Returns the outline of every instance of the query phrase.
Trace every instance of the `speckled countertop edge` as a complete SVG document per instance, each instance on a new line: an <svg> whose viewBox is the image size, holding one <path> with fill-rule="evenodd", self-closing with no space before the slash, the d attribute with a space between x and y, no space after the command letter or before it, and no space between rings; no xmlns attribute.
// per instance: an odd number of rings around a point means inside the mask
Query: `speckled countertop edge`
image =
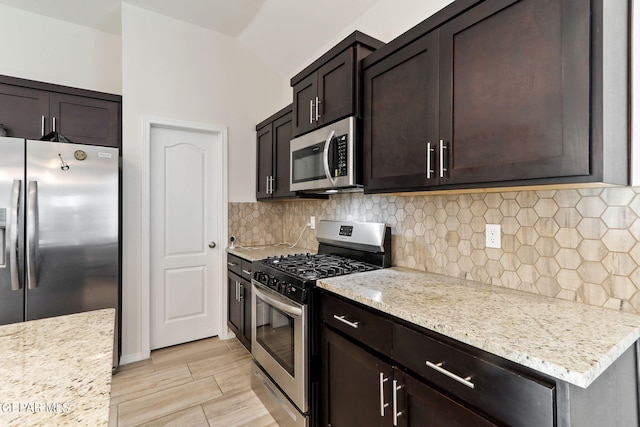
<svg viewBox="0 0 640 427"><path fill-rule="evenodd" d="M318 251L300 247L296 247L292 248L286 245L272 245L268 246L231 248L227 248L227 252L252 262L258 261L269 257L282 256L305 253L315 253Z"/></svg>
<svg viewBox="0 0 640 427"><path fill-rule="evenodd" d="M318 280L318 286L337 294L535 370L583 388L587 387L634 343L640 338L640 316L632 314L465 280L402 268L393 268Z"/></svg>
<svg viewBox="0 0 640 427"><path fill-rule="evenodd" d="M2 357L0 361L0 425L17 426L52 425L107 426L109 422L109 412L112 370L113 340L115 317L115 309L100 310L0 326L0 346Z"/></svg>

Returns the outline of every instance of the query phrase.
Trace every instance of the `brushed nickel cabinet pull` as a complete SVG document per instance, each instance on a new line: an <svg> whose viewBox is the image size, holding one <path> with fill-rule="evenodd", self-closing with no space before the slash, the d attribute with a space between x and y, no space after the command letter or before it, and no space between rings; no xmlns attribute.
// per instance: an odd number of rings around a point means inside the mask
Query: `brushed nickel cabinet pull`
<svg viewBox="0 0 640 427"><path fill-rule="evenodd" d="M400 385L397 385L397 380L393 380L393 425L396 427L398 426L398 417L402 415L404 413L402 412L398 412L397 401L398 401L397 396L397 392L404 386Z"/></svg>
<svg viewBox="0 0 640 427"><path fill-rule="evenodd" d="M445 151L448 147L445 146L443 140L440 140L439 146L440 148L440 177L442 178L444 177L444 173L448 171L449 170L443 166L445 166L444 153L444 149Z"/></svg>
<svg viewBox="0 0 640 427"><path fill-rule="evenodd" d="M380 403L380 416L383 417L385 416L385 410L389 405L389 403L385 403L384 400L384 383L388 381L390 379L384 377L384 373L380 372L382 373L379 373L379 381Z"/></svg>
<svg viewBox="0 0 640 427"><path fill-rule="evenodd" d="M309 123L312 124L313 122L313 104L314 104L313 100L310 100L310 105L309 109L310 113L309 118Z"/></svg>
<svg viewBox="0 0 640 427"><path fill-rule="evenodd" d="M351 322L347 320L346 320L344 315L340 316L334 314L333 317L335 319L355 329L358 329L359 325L359 322Z"/></svg>
<svg viewBox="0 0 640 427"><path fill-rule="evenodd" d="M426 361L426 365L431 368L456 381L474 390L475 385L470 381L472 376L468 376L463 378L447 370L442 367L443 363L442 362L435 364L429 361Z"/></svg>
<svg viewBox="0 0 640 427"><path fill-rule="evenodd" d="M426 175L427 179L431 179L434 171L432 168L432 152L434 151L434 147L433 149L430 142L428 143L427 144L427 173Z"/></svg>
<svg viewBox="0 0 640 427"><path fill-rule="evenodd" d="M319 105L321 102L317 96L316 95L315 102L315 121L317 122L321 117L319 114Z"/></svg>

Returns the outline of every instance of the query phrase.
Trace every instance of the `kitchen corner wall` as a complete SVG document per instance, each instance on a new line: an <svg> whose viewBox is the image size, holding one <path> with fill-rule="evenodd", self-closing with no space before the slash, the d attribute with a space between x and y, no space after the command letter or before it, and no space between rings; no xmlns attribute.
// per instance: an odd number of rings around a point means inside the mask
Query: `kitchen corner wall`
<svg viewBox="0 0 640 427"><path fill-rule="evenodd" d="M312 215L320 219L386 222L392 229L392 265L459 277L533 293L631 312L640 313L640 187L607 188L528 190L504 192L402 196L350 194L331 196L330 200L285 202L233 203L229 204L229 233L236 236L242 246L262 245L295 241ZM486 223L502 225L502 249L485 248L485 227ZM298 246L316 249L315 231L305 230Z"/></svg>

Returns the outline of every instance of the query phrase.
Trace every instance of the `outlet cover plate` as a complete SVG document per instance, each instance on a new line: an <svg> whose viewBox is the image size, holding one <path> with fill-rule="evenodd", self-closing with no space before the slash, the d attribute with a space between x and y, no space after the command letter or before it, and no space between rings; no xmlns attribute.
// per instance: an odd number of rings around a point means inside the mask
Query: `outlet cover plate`
<svg viewBox="0 0 640 427"><path fill-rule="evenodd" d="M485 234L486 236L486 248L501 248L501 228L500 224L486 224Z"/></svg>

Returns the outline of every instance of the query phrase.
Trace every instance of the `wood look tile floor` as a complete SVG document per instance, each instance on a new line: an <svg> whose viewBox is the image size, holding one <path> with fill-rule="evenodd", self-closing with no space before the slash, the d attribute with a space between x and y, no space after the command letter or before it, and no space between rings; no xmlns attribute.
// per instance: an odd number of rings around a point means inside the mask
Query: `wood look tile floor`
<svg viewBox="0 0 640 427"><path fill-rule="evenodd" d="M150 359L122 366L112 378L110 417L110 427L147 426L171 426L190 427L225 426L277 427L277 424L250 388L251 368L251 355L237 339L222 341L216 337L153 351Z"/></svg>

